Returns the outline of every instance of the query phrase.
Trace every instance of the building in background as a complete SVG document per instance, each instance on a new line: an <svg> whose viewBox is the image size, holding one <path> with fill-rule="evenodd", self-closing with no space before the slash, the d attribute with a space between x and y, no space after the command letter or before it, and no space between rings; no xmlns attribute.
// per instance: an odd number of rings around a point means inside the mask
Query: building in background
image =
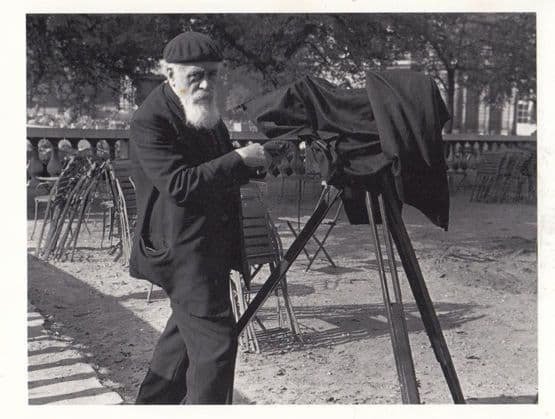
<svg viewBox="0 0 555 419"><path fill-rule="evenodd" d="M511 97L502 104L489 104L485 99L485 92L481 92L476 88L464 86L456 83L454 101L452 134L469 133L483 135L519 135L526 136L534 134L537 130L536 117L535 101L519 99L517 90L513 89ZM404 60L398 60L387 69L418 69L409 52ZM441 83L437 83L446 103L446 93L442 87Z"/></svg>
<svg viewBox="0 0 555 419"><path fill-rule="evenodd" d="M476 133L482 135L533 135L537 129L535 103L531 100L517 99L517 92L513 91L512 97L503 103L495 105L488 104L483 94L472 88L457 86L455 92L453 123L453 133Z"/></svg>

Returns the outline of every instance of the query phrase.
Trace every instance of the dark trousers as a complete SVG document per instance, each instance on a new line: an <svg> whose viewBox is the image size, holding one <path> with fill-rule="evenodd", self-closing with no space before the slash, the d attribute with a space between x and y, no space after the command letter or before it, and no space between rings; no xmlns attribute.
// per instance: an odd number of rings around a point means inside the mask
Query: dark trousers
<svg viewBox="0 0 555 419"><path fill-rule="evenodd" d="M140 387L136 402L138 404L231 404L237 343L235 321L229 308L217 315L206 317L193 316L182 306L172 303L172 313L154 351L149 370Z"/></svg>

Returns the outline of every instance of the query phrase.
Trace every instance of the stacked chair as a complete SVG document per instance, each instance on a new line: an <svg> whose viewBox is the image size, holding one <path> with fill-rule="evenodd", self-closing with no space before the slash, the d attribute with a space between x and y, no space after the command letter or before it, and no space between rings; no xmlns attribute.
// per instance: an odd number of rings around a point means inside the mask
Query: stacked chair
<svg viewBox="0 0 555 419"><path fill-rule="evenodd" d="M276 228L271 219L262 199L262 194L254 181L241 188L242 214L241 220L243 248L243 261L242 272L232 274L230 291L234 314L237 320L245 311L251 296L256 294L253 280L263 267L267 266L272 271L277 268L279 262L283 256L282 245ZM284 320L283 311L285 311L285 317L292 333L297 339L301 341L301 334L288 293L286 279L284 278L276 289L275 295L277 306L277 315L279 328L283 327ZM260 349L252 320L244 330L239 339L241 347L245 350L259 353ZM265 326L256 316L253 320L265 331Z"/></svg>
<svg viewBox="0 0 555 419"><path fill-rule="evenodd" d="M535 201L536 161L536 156L533 151L524 149L511 149L509 150L484 153L476 168L476 178L475 185L472 192L471 201L484 202L506 202ZM522 195L524 183L527 183L527 196Z"/></svg>

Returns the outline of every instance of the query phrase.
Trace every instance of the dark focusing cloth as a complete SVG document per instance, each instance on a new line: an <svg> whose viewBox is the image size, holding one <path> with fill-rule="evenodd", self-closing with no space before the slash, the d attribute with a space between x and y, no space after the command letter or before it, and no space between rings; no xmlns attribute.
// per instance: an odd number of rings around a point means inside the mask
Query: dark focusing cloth
<svg viewBox="0 0 555 419"><path fill-rule="evenodd" d="M321 174L328 183L352 191L345 195L359 201L356 205L346 202L346 207L355 209L363 206L361 190L368 187L375 175L386 168L390 168L400 201L418 208L436 225L447 230L449 215L449 197L441 131L449 115L435 82L428 76L408 70L392 70L379 73L370 72L366 73L366 89L342 89L322 79L308 76L260 97L251 100L243 105L248 114L262 132L270 138L279 140L296 136L307 141L320 167ZM367 222L361 221L360 214L347 214L352 223Z"/></svg>

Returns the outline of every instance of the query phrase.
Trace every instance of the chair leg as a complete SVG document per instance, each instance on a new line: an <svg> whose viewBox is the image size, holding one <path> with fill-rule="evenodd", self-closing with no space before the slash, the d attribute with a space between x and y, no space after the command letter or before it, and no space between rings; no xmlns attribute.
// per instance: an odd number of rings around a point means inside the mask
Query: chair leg
<svg viewBox="0 0 555 419"><path fill-rule="evenodd" d="M88 216L84 216L86 217L83 217L83 221L82 225L84 226L87 231L89 236L92 234L87 222Z"/></svg>
<svg viewBox="0 0 555 419"><path fill-rule="evenodd" d="M113 233L114 227L113 225L115 217L114 210L115 209L111 208L109 210L109 221L108 219L109 225L109 230L110 248L113 244L113 240L112 242L113 237Z"/></svg>
<svg viewBox="0 0 555 419"><path fill-rule="evenodd" d="M311 238L317 243L318 247L316 251L310 260L305 272L309 272L308 271L316 258L321 249L322 251L329 262L332 266L332 267L336 268L336 265L326 250L324 245L335 224L332 224L327 231L321 242L314 234Z"/></svg>
<svg viewBox="0 0 555 419"><path fill-rule="evenodd" d="M267 331L266 327L265 326L262 322L257 316L253 316L255 321L256 321L259 326L263 331Z"/></svg>
<svg viewBox="0 0 555 419"><path fill-rule="evenodd" d="M293 235L295 240L296 238L297 240L298 235L295 229L289 220L285 223L287 224L289 229ZM310 255L306 249L304 246L302 250L303 252L307 258L307 259L310 263L311 256Z"/></svg>
<svg viewBox="0 0 555 419"><path fill-rule="evenodd" d="M231 281L234 289L235 289L237 305L236 309L239 315L238 319L246 309L247 305L246 296L246 290L244 290L242 282L242 276L239 274L235 275L231 275ZM240 336L240 340L247 349L256 353L259 353L259 346L254 328L251 321Z"/></svg>
<svg viewBox="0 0 555 419"><path fill-rule="evenodd" d="M153 290L153 286L154 286L151 282L149 290L147 294L147 300L146 298L147 303L150 303L151 301L151 295Z"/></svg>
<svg viewBox="0 0 555 419"><path fill-rule="evenodd" d="M279 291L278 287L277 286L274 293L276 300L276 311L278 323L278 328L283 328L283 322L281 306Z"/></svg>
<svg viewBox="0 0 555 419"><path fill-rule="evenodd" d="M31 240L33 239L36 228L37 221L38 217L38 201L35 200L34 204L34 220L33 227L31 235Z"/></svg>
<svg viewBox="0 0 555 419"><path fill-rule="evenodd" d="M236 321L237 321L239 317L238 306L236 297L236 293L234 284L233 279L230 279L230 289L229 287L230 295L231 306L233 314L233 315Z"/></svg>
<svg viewBox="0 0 555 419"><path fill-rule="evenodd" d="M100 248L102 249L103 248L103 244L105 237L106 219L106 211L104 208L102 216L102 231Z"/></svg>
<svg viewBox="0 0 555 419"><path fill-rule="evenodd" d="M281 289L285 307L286 311L286 315L289 321L291 331L296 338L301 342L303 341L299 325L291 303L288 292L287 285L286 277L284 277L281 283Z"/></svg>
<svg viewBox="0 0 555 419"><path fill-rule="evenodd" d="M230 285L229 289L230 295L231 306L234 318L235 318L236 322L240 316L238 304L238 292L233 275L230 279ZM244 332L238 336L239 346L245 348L246 345Z"/></svg>
<svg viewBox="0 0 555 419"><path fill-rule="evenodd" d="M88 222L90 221L90 217L92 209L92 202L89 202L88 204L88 208L87 208L85 217L84 218L83 223L89 235L91 235L91 231L89 227L88 226ZM96 222L94 225L95 225L96 228Z"/></svg>

